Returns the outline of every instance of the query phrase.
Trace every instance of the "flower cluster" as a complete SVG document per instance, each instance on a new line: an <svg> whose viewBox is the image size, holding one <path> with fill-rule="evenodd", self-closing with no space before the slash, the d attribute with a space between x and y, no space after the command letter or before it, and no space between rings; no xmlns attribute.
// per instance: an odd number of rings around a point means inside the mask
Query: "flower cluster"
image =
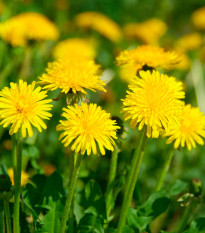
<svg viewBox="0 0 205 233"><path fill-rule="evenodd" d="M175 53L165 52L161 48L150 46L141 46L133 50L122 52L117 58L118 65L122 65L121 72L124 71L124 77L128 77L129 73L131 78L127 79L129 83L129 89L126 96L123 100L123 106L122 110L125 120L131 119L130 126L134 129L137 125L139 130L146 126L147 132L147 137L158 138L160 134L169 137L167 144L175 141L174 148L184 147L186 145L190 151L191 147L196 147L196 143L203 145L203 141L202 137L205 137L205 116L200 112L199 108L194 108L184 103L185 93L183 90L183 83L174 78L158 72L153 68L161 67L168 68L170 64L177 63L178 58Z"/></svg>

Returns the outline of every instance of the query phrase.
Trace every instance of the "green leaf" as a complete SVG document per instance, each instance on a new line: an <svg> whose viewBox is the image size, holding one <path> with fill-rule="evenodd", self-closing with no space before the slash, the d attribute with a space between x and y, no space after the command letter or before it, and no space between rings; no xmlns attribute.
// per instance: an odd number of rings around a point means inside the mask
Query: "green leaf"
<svg viewBox="0 0 205 233"><path fill-rule="evenodd" d="M24 187L24 188L22 192L22 198L24 203L31 212L34 219L34 223L38 218L38 215L34 209L33 209L35 205L39 201L38 198L39 194L37 190L38 189L35 189L33 185L29 183Z"/></svg>
<svg viewBox="0 0 205 233"><path fill-rule="evenodd" d="M61 177L57 172L53 172L47 179L43 190L43 197L44 201L43 202L44 204L48 204L54 202L55 202L60 199L60 198L64 196L63 182Z"/></svg>
<svg viewBox="0 0 205 233"><path fill-rule="evenodd" d="M105 231L105 233L116 233L116 229L112 228L106 228Z"/></svg>
<svg viewBox="0 0 205 233"><path fill-rule="evenodd" d="M189 229L183 232L186 233L204 233L205 231L205 217L202 217L198 218L192 222Z"/></svg>
<svg viewBox="0 0 205 233"><path fill-rule="evenodd" d="M170 187L170 195L174 196L178 195L184 191L185 191L185 190L188 186L189 185L185 182L178 180Z"/></svg>
<svg viewBox="0 0 205 233"><path fill-rule="evenodd" d="M56 172L53 172L47 179L42 193L43 197L43 203L42 203L45 207L46 205L49 210L47 214L44 217L42 221L42 226L41 230L45 231L49 233L57 233L60 223L60 217L63 211L64 205L64 192L62 179L60 175Z"/></svg>
<svg viewBox="0 0 205 233"><path fill-rule="evenodd" d="M139 216L138 211L132 208L131 207L128 211L127 219L128 223L129 226L135 229L137 229L141 232L146 231L146 229L148 225L152 219L151 215L150 217L145 217Z"/></svg>
<svg viewBox="0 0 205 233"><path fill-rule="evenodd" d="M130 227L126 225L123 227L123 233L138 233L138 230L137 232Z"/></svg>
<svg viewBox="0 0 205 233"><path fill-rule="evenodd" d="M152 211L151 215L153 216L153 219L160 215L166 211L170 203L170 199L166 197L162 197L157 199L156 199L153 204L152 207Z"/></svg>
<svg viewBox="0 0 205 233"><path fill-rule="evenodd" d="M30 146L28 147L23 149L23 156L26 156L32 158L39 158L40 154L39 149L35 146Z"/></svg>
<svg viewBox="0 0 205 233"><path fill-rule="evenodd" d="M57 233L60 225L60 216L63 210L63 206L64 207L61 201L61 200L58 201L53 203L50 209L43 219L41 223L43 224L42 230L49 233Z"/></svg>
<svg viewBox="0 0 205 233"><path fill-rule="evenodd" d="M95 215L91 213L86 213L82 219L81 219L79 224L78 227L78 231L76 232L81 233L104 233L104 232L101 219Z"/></svg>
<svg viewBox="0 0 205 233"><path fill-rule="evenodd" d="M85 189L85 196L88 203L92 203L93 201L97 200L102 197L103 194L102 193L101 187L100 186L96 181L92 180L90 182L86 184Z"/></svg>
<svg viewBox="0 0 205 233"><path fill-rule="evenodd" d="M100 186L96 181L92 180L86 184L82 200L82 203L81 203L83 207L87 208L86 213L92 213L104 219L106 219L106 206L104 197Z"/></svg>
<svg viewBox="0 0 205 233"><path fill-rule="evenodd" d="M168 206L169 206L170 200L167 196L168 196L164 190L160 190L162 191L155 192L150 195L148 199L143 205L140 209L141 214L139 215L146 216L152 216L154 220L157 216L159 216L160 215L167 210Z"/></svg>
<svg viewBox="0 0 205 233"><path fill-rule="evenodd" d="M24 187L22 191L22 198L24 203L30 210L34 219L34 221L38 219L38 215L42 209L38 207L43 205L42 204L43 200L42 191L46 181L46 176L44 175L36 175L31 178L32 183L33 184L29 183L25 186Z"/></svg>

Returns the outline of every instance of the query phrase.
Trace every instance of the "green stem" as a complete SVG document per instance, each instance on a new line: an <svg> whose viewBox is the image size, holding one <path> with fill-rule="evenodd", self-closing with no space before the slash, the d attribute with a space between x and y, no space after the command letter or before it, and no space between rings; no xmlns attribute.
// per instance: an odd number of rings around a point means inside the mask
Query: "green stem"
<svg viewBox="0 0 205 233"><path fill-rule="evenodd" d="M138 141L138 146L135 151L131 164L130 172L129 173L127 182L125 192L123 203L120 215L119 223L118 224L117 233L122 233L126 220L128 210L131 204L133 194L135 186L137 181L140 168L143 156L146 143L146 131L145 126L140 133L140 135Z"/></svg>
<svg viewBox="0 0 205 233"><path fill-rule="evenodd" d="M170 166L173 156L174 152L174 150L171 150L166 158L166 160L163 167L159 181L157 185L156 191L159 191L162 187L164 181L168 170Z"/></svg>
<svg viewBox="0 0 205 233"><path fill-rule="evenodd" d="M190 217L193 213L194 210L196 206L196 202L194 200L191 204L190 202L190 205L186 207L186 209L183 215L182 220L179 227L178 231L175 232L179 233L183 232L184 229L187 224L188 221Z"/></svg>
<svg viewBox="0 0 205 233"><path fill-rule="evenodd" d="M74 192L77 180L79 174L81 161L82 159L82 155L77 153L76 156L76 162L73 171L70 183L69 190L66 200L66 202L62 216L60 227L58 232L60 233L64 233L66 228L66 224L68 219L71 207L72 199L73 201Z"/></svg>
<svg viewBox="0 0 205 233"><path fill-rule="evenodd" d="M109 176L107 189L106 202L107 213L107 217L109 217L110 213L110 210L111 212L113 205L112 207L112 202L113 196L112 198L113 191L112 186L116 176L117 167L118 155L118 150L117 145L116 147L112 154L110 167L110 171Z"/></svg>
<svg viewBox="0 0 205 233"><path fill-rule="evenodd" d="M11 222L10 216L9 203L7 200L4 200L4 210L6 221L6 225L7 233L12 233Z"/></svg>
<svg viewBox="0 0 205 233"><path fill-rule="evenodd" d="M15 190L14 193L14 200L13 219L13 232L16 233L20 233L19 213L20 211L20 201L21 183L21 172L22 154L22 143L20 133L19 131L17 142L15 141L15 137L12 138L13 143L14 147L11 149L16 151L16 157L13 151L13 159L14 165L13 163L14 177Z"/></svg>
<svg viewBox="0 0 205 233"><path fill-rule="evenodd" d="M0 232L5 233L5 229L4 216L4 211L2 211L4 210L0 211Z"/></svg>
<svg viewBox="0 0 205 233"><path fill-rule="evenodd" d="M71 207L69 217L68 225L69 229L69 233L73 233L74 219L74 200L72 200L71 205ZM69 156L70 162L70 169L69 174L70 172L69 176L71 179L75 165L75 156L72 155L74 154L70 154Z"/></svg>
<svg viewBox="0 0 205 233"><path fill-rule="evenodd" d="M24 59L22 65L20 73L20 75L24 81L25 80L28 79L28 78L30 74L31 65L32 55L31 49L28 45L25 49Z"/></svg>

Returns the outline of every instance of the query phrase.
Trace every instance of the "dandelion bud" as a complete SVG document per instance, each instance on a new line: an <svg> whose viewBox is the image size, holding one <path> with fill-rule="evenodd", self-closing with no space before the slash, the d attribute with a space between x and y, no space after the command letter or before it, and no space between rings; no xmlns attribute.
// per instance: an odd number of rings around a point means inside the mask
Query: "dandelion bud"
<svg viewBox="0 0 205 233"><path fill-rule="evenodd" d="M199 197L197 196L201 195L202 191L202 184L201 180L197 179L192 179L191 185L190 188L190 192L194 194L194 196L195 196Z"/></svg>

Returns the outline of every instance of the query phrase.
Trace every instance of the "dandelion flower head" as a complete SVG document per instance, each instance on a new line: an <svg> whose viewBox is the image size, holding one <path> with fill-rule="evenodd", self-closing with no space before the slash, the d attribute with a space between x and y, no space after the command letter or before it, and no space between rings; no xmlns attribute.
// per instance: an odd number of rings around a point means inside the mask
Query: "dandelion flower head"
<svg viewBox="0 0 205 233"><path fill-rule="evenodd" d="M76 17L76 23L79 27L84 28L92 29L96 31L108 39L114 42L117 42L121 40L122 38L122 33L120 28L118 24L113 21L106 16L100 13L96 12L85 12L78 14Z"/></svg>
<svg viewBox="0 0 205 233"><path fill-rule="evenodd" d="M202 36L198 33L193 33L185 35L178 40L176 42L176 46L175 44L176 49L180 50L185 52L186 51L196 50L197 49L202 45L203 41Z"/></svg>
<svg viewBox="0 0 205 233"><path fill-rule="evenodd" d="M27 42L29 40L35 40L39 41L46 40L57 40L59 36L59 33L57 28L55 24L50 21L47 17L41 14L32 12L26 12L15 16L0 24L0 35L3 39L9 43L14 46L24 46Z"/></svg>
<svg viewBox="0 0 205 233"><path fill-rule="evenodd" d="M144 43L149 44L157 44L158 40L165 34L167 30L167 26L164 22L159 19L155 18L151 18L153 19L150 19L140 23L131 23L127 24L124 28L124 32L126 36L126 37L136 39L138 39Z"/></svg>
<svg viewBox="0 0 205 233"><path fill-rule="evenodd" d="M105 155L105 148L109 150L113 151L115 144L114 139L117 139L116 132L120 127L116 125L116 121L111 119L110 114L105 112L101 107L94 104L87 104L82 102L80 106L76 104L73 106L67 106L67 108L64 108L62 116L66 118L66 120L61 120L59 125L57 127L58 132L62 130L64 131L60 136L60 141L62 138L62 142L66 148L72 143L71 150L77 153L85 154L86 151L89 156L91 153L96 154L99 152L103 155Z"/></svg>
<svg viewBox="0 0 205 233"><path fill-rule="evenodd" d="M204 30L205 28L205 6L203 7L202 7L198 9L195 11L194 12L191 17L191 20L193 24L195 27L196 28L200 30Z"/></svg>
<svg viewBox="0 0 205 233"><path fill-rule="evenodd" d="M0 118L1 122L0 123L4 127L8 127L11 123L11 127L9 133L11 135L21 130L22 136L26 137L28 131L28 136L31 137L33 136L33 132L32 125L36 127L42 133L42 128L47 129L46 125L42 119L49 119L52 115L47 111L51 110L52 106L53 105L49 104L52 100L48 99L44 99L47 98L46 91L41 91L40 87L35 88L35 82L29 85L25 82L19 79L19 84L11 82L10 84L11 88L5 87L0 92Z"/></svg>
<svg viewBox="0 0 205 233"><path fill-rule="evenodd" d="M167 128L169 122L174 124L176 123L183 106L183 101L181 101L185 95L181 82L177 82L174 77L169 77L165 74L161 74L157 71L149 72L151 71L139 71L140 78L136 77L132 82L132 85L129 85L129 90L126 97L123 101L123 108L122 112L125 112L124 116L125 120L132 119L130 124L133 129L138 125L138 129L141 130L145 124L147 127L147 136L158 137L159 133L162 128Z"/></svg>
<svg viewBox="0 0 205 233"><path fill-rule="evenodd" d="M116 59L118 65L131 64L146 66L153 68L161 67L164 68L168 69L179 62L180 61L180 57L179 56L176 52L172 51L173 52L168 52L164 51L164 49L157 46L147 45L141 45L143 46L139 46L135 49L128 50L122 51Z"/></svg>
<svg viewBox="0 0 205 233"><path fill-rule="evenodd" d="M65 40L58 43L54 49L53 54L53 56L57 59L65 59L70 58L75 56L80 57L84 57L89 59L93 59L96 57L96 53L95 48L91 41L87 40L88 39L76 38L71 38L66 40Z"/></svg>
<svg viewBox="0 0 205 233"><path fill-rule="evenodd" d="M174 125L170 124L167 131L164 136L168 136L169 137L167 141L168 144L174 141L174 148L184 147L187 146L188 150L192 150L191 149L196 147L196 143L200 144L201 145L205 145L203 139L201 139L205 137L205 117L198 107L193 107L189 104L184 106L181 116L179 125L178 123Z"/></svg>
<svg viewBox="0 0 205 233"><path fill-rule="evenodd" d="M21 186L22 186L26 185L29 181L29 174L24 171L21 171ZM11 168L8 169L8 174L12 183L13 186L14 184L14 176L13 169Z"/></svg>
<svg viewBox="0 0 205 233"><path fill-rule="evenodd" d="M74 93L81 92L82 94L86 94L85 88L93 91L97 90L106 91L103 86L105 86L104 81L100 80L100 66L96 64L93 60L89 60L84 58L79 59L78 57L74 57L64 60L60 59L60 60L48 63L48 68L46 69L46 73L39 77L40 81L38 82L42 85L46 85L42 89L47 89L52 91L59 88L62 92L66 94L70 91Z"/></svg>

